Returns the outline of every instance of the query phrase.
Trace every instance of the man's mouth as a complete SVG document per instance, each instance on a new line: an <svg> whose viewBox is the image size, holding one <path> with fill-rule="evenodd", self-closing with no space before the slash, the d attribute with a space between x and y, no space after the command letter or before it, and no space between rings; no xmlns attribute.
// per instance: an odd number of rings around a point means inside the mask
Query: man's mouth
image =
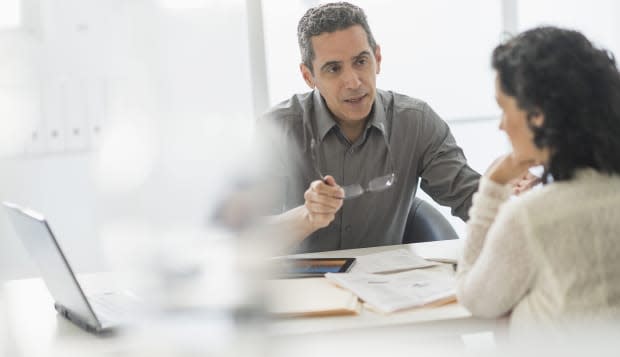
<svg viewBox="0 0 620 357"><path fill-rule="evenodd" d="M346 103L355 104L359 103L360 102L368 95L366 94L362 94L364 95L349 98L344 100Z"/></svg>

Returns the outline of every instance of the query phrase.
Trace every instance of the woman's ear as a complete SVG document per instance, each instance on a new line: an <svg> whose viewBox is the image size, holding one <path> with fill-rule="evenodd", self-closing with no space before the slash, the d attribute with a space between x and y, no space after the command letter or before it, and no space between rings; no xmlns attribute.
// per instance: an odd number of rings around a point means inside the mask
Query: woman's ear
<svg viewBox="0 0 620 357"><path fill-rule="evenodd" d="M531 125L535 127L542 127L542 126L544 122L544 115L541 111L537 109L530 114L529 119Z"/></svg>

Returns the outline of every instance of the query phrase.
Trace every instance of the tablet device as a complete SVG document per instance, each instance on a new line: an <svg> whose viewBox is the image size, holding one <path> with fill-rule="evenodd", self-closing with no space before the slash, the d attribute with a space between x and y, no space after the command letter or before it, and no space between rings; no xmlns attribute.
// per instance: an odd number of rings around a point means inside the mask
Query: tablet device
<svg viewBox="0 0 620 357"><path fill-rule="evenodd" d="M283 278L321 277L326 273L337 273L348 272L354 263L356 258L284 258L279 261L278 275Z"/></svg>

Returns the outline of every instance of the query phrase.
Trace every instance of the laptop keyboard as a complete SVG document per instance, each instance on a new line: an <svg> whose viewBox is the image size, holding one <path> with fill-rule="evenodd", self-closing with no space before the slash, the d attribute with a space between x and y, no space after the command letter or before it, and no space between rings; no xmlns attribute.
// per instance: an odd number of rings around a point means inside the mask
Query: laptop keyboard
<svg viewBox="0 0 620 357"><path fill-rule="evenodd" d="M129 320L131 316L135 316L139 308L139 300L132 294L128 292L107 292L88 296L89 302L100 322L117 323Z"/></svg>

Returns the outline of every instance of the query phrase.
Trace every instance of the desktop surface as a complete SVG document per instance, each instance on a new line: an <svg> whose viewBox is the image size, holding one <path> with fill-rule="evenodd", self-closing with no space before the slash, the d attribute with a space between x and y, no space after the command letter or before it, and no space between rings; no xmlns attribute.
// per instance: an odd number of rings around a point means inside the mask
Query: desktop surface
<svg viewBox="0 0 620 357"><path fill-rule="evenodd" d="M92 356L114 355L132 348L136 343L121 336L113 338L103 338L92 335L78 328L57 314L53 307L53 300L41 279L25 279L6 282L3 291L4 306L7 317L8 329L18 354L24 356L54 356L88 352ZM489 324L472 318L468 311L456 303L433 307L423 307L390 314L381 314L366 308L361 309L360 315L277 319L271 322L261 332L270 342L278 346L290 346L291 341L299 341L304 335L327 336L336 333L348 336L373 331L384 331L391 330L421 333L433 333L444 335L450 331L456 335L470 331L478 331L491 328ZM444 241L393 246L368 248L298 255L301 257L350 257L406 247L423 256L426 251L435 254L443 249L450 255L459 242Z"/></svg>

